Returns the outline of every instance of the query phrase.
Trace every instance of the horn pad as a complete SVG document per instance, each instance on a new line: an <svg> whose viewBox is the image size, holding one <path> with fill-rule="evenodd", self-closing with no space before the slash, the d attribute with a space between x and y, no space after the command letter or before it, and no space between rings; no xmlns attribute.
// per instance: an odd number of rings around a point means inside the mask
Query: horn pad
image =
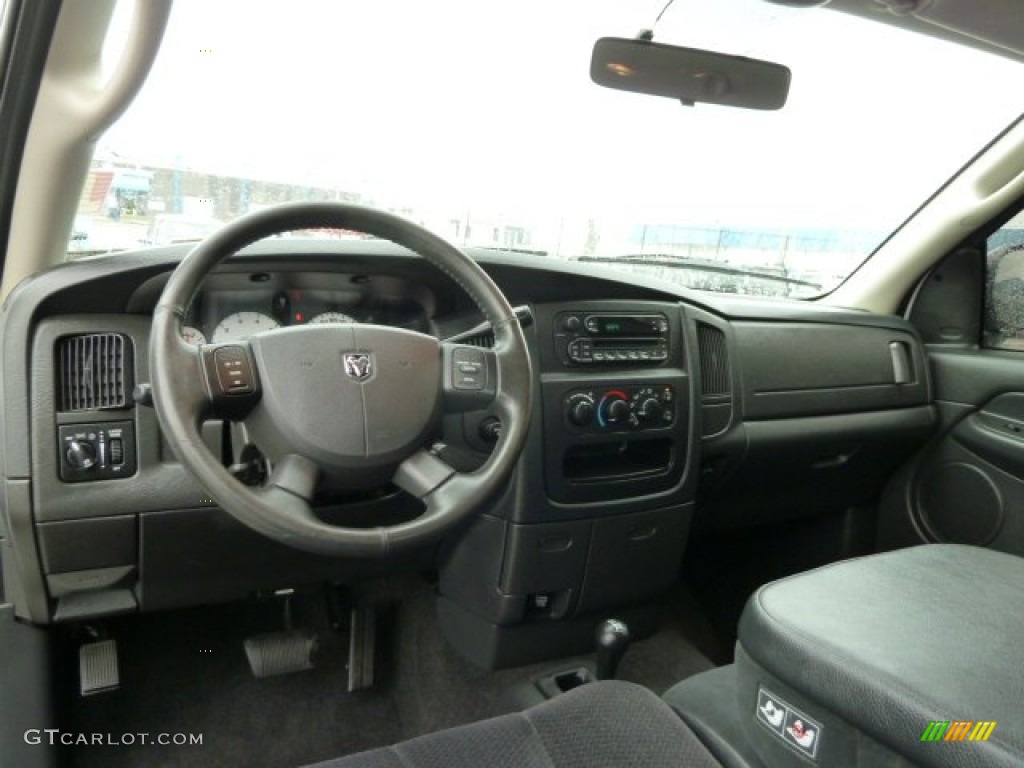
<svg viewBox="0 0 1024 768"><path fill-rule="evenodd" d="M262 333L249 339L262 385L261 401L245 421L253 439L272 460L288 453L298 453L316 461L326 470L357 480L363 471L393 467L417 450L437 423L442 382L440 344L436 338L407 330L373 325L343 324L293 327Z"/></svg>

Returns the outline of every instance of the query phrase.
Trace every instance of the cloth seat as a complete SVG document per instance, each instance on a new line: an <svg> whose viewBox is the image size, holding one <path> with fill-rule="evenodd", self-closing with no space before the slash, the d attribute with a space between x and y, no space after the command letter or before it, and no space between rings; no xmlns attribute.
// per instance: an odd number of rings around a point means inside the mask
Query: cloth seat
<svg viewBox="0 0 1024 768"><path fill-rule="evenodd" d="M585 768L721 768L717 762L671 708L645 688L619 680L587 684L528 710L427 735L395 745L321 763L316 768Z"/></svg>

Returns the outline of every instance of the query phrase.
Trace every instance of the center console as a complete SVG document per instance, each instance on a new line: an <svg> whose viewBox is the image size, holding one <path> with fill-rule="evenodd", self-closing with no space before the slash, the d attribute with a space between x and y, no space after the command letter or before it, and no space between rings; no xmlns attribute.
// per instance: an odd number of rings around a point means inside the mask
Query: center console
<svg viewBox="0 0 1024 768"><path fill-rule="evenodd" d="M723 765L734 767L831 765L942 766L1019 766L1024 764L1024 712L1020 705L1024 681L1024 654L1018 640L1024 631L1024 615L1007 607L1024 603L1024 559L1004 553L963 545L931 544L838 562L763 585L748 601L739 624L735 663L687 678L664 695Z"/></svg>
<svg viewBox="0 0 1024 768"><path fill-rule="evenodd" d="M652 607L662 592L676 580L689 528L695 489L695 395L691 374L692 349L684 308L675 303L591 301L564 305L535 305L531 342L538 387L530 436L515 486L446 553L440 579L439 615L443 631L455 647L478 665L491 668L515 665L589 650L596 623L612 614L626 619L639 637L656 626Z"/></svg>

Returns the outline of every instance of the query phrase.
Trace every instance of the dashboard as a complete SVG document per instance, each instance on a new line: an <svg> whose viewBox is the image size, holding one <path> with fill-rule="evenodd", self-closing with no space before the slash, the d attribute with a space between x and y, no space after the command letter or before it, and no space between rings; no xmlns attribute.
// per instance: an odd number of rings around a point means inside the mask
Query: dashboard
<svg viewBox="0 0 1024 768"><path fill-rule="evenodd" d="M698 294L589 266L483 252L471 253L520 313L531 358L536 393L527 443L511 483L450 541L387 560L361 561L308 555L264 538L220 511L167 446L153 409L132 397L133 386L147 383L151 314L186 245L72 263L27 280L13 292L0 317L4 411L0 418L5 516L0 518L4 582L22 619L42 624L240 599L259 591L325 581L351 583L407 570L436 573L440 627L459 651L482 667L496 668L589 649L595 616L614 608L641 632L656 621L656 597L675 581L692 530L733 530L864 503L935 428L928 368L917 332L903 320L787 302ZM405 249L378 241L275 241L258 244L230 259L207 279L182 322L192 343L218 343L285 326L340 322L390 325L485 347L494 342L480 313L460 287ZM322 493L316 511L325 522L355 526L391 525L419 514L416 499L387 486L357 493ZM486 407L445 416L430 440L454 468L469 472L486 460L502 425ZM73 361L112 361L110 401L79 403ZM203 433L212 454L227 466L237 463L238 429L228 422L207 422Z"/></svg>

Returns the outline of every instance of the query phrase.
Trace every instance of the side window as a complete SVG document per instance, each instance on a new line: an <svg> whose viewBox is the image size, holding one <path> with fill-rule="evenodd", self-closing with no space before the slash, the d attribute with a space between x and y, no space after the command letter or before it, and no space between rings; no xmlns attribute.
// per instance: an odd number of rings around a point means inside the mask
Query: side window
<svg viewBox="0 0 1024 768"><path fill-rule="evenodd" d="M988 238L986 246L987 257L985 315L983 347L1024 351L1024 210Z"/></svg>

